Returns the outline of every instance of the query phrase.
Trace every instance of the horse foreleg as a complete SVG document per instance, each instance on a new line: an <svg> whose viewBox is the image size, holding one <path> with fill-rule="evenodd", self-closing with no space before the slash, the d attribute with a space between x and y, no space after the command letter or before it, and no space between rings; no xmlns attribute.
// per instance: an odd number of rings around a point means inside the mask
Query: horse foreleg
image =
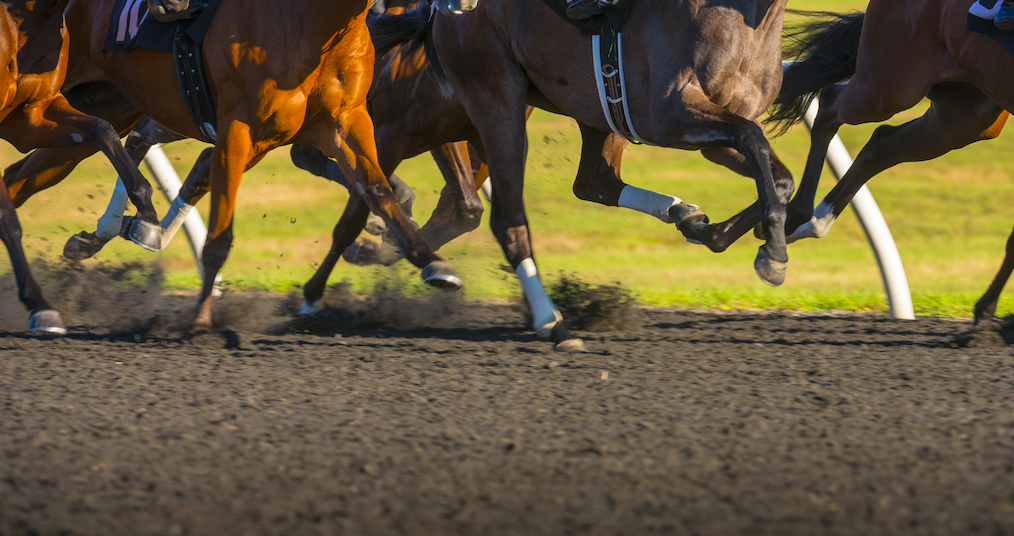
<svg viewBox="0 0 1014 536"><path fill-rule="evenodd" d="M671 108L671 115L665 118L669 133L666 137L665 146L730 147L743 154L756 182L759 200L760 221L763 226L765 242L759 249L754 265L756 272L763 282L772 286L779 286L783 283L788 260L784 230L786 213L776 181L772 167L771 149L762 129L758 124L732 113L710 101L698 88L688 87L681 94L682 103ZM707 221L699 211L683 211L678 205L669 211L679 229L688 239L700 241L707 233Z"/></svg>
<svg viewBox="0 0 1014 536"><path fill-rule="evenodd" d="M39 331L62 335L66 333L66 328L59 313L53 309L45 299L42 293L41 288L32 276L22 245L22 230L16 214L15 207L5 188L0 187L0 238L6 246L10 256L18 287L19 298L31 313L29 327L31 331Z"/></svg>
<svg viewBox="0 0 1014 536"><path fill-rule="evenodd" d="M80 261L93 257L111 240L120 234L129 198L122 178L117 177L116 185L105 212L99 219L94 233L83 231L69 238L64 248L64 256L69 259ZM168 143L186 138L163 127L146 115L126 137L124 148L135 167L139 166L152 146L158 143ZM166 217L161 223L162 232L160 249L167 247L176 231L166 234ZM177 215L177 206L173 205L167 218L171 222Z"/></svg>
<svg viewBox="0 0 1014 536"><path fill-rule="evenodd" d="M331 154L346 175L355 186L357 192L364 197L370 210L382 217L407 259L422 270L422 278L430 285L442 288L459 289L462 283L449 265L434 254L404 213L378 161L373 124L364 104L342 114L339 122L325 139L320 139L318 147Z"/></svg>
<svg viewBox="0 0 1014 536"><path fill-rule="evenodd" d="M220 122L225 127L220 129L217 142L212 154L210 176L211 205L209 215L209 230L203 253L204 275L202 289L195 319L191 328L191 334L209 333L212 328L212 305L216 278L226 260L233 241L233 219L236 206L238 191L244 171L263 156L263 152L255 153L249 125L237 120Z"/></svg>
<svg viewBox="0 0 1014 536"><path fill-rule="evenodd" d="M82 114L71 107L64 97L58 96L52 99L20 108L5 119L3 129L15 129L19 148L23 150L38 147L56 148L84 144L96 148L104 153L124 180L129 198L138 211L128 235L131 240L149 250L158 251L161 245L157 217L151 200L152 188L131 161L120 142L119 135L107 121L98 118Z"/></svg>

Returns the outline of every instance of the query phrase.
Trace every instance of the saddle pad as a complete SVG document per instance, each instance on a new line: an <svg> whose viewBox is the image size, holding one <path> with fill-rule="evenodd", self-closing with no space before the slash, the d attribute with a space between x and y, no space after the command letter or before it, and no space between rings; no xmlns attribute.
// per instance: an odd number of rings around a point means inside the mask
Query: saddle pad
<svg viewBox="0 0 1014 536"><path fill-rule="evenodd" d="M204 37L221 0L211 0L200 15L195 19L182 20L170 23L162 23L148 16L147 0L117 0L114 6L109 30L106 35L103 45L104 51L124 53L139 48L171 53L177 25L186 24L186 33L199 45L203 44Z"/></svg>
<svg viewBox="0 0 1014 536"><path fill-rule="evenodd" d="M564 20L577 27L582 35L600 35L610 32L614 29L618 32L629 15L631 7L631 0L620 0L617 4L607 7L604 15L598 15L582 21L577 21L569 18L566 14L567 4L566 0L544 0L542 1Z"/></svg>
<svg viewBox="0 0 1014 536"><path fill-rule="evenodd" d="M986 35L1001 46L1011 54L1014 54L1014 32L1006 31L1002 31L996 28L993 23L993 19L1000 8L1000 4L999 0L980 0L972 5L966 21L966 29L970 31Z"/></svg>

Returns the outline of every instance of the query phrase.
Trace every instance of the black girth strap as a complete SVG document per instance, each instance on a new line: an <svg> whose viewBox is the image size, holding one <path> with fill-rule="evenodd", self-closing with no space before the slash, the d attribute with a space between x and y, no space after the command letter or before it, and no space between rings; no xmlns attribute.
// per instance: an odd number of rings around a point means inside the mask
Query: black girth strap
<svg viewBox="0 0 1014 536"><path fill-rule="evenodd" d="M192 120L199 128L207 140L214 142L217 137L217 112L212 93L205 73L203 60L200 46L187 32L188 24L178 24L176 30L173 43L174 64L180 91Z"/></svg>
<svg viewBox="0 0 1014 536"><path fill-rule="evenodd" d="M626 93L621 74L620 67L621 60L619 52L618 32L611 26L608 31L603 31L599 37L599 45L601 64L600 76L602 77L605 90L605 102L612 125L618 133L635 144L639 144L640 142L628 123L625 104Z"/></svg>

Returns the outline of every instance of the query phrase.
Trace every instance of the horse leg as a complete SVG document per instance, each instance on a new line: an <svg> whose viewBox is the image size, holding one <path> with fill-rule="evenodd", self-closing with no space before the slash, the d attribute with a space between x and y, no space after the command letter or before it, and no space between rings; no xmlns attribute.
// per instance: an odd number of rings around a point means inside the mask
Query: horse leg
<svg viewBox="0 0 1014 536"><path fill-rule="evenodd" d="M456 238L475 229L479 226L484 209L475 184L477 173L474 169L466 141L446 144L430 152L433 157L446 182L436 209L428 222L420 229L420 233L435 251L439 249Z"/></svg>
<svg viewBox="0 0 1014 536"><path fill-rule="evenodd" d="M760 220L763 225L765 244L760 247L754 265L756 272L765 283L775 287L783 284L788 260L784 230L786 212L780 194L773 172L771 150L762 128L755 123L732 113L714 104L701 92L688 87L681 95L683 103L672 108L671 138L665 145L682 146L689 144L704 147L731 147L743 155L751 170L757 186L759 201ZM677 224L677 228L689 239L701 241L708 229L703 214L685 211L683 206L679 205L670 210L671 217Z"/></svg>
<svg viewBox="0 0 1014 536"><path fill-rule="evenodd" d="M753 228L758 238L763 238L763 228L760 224L760 202L755 202L747 208L724 222L710 224L706 215L695 205L684 203L674 206L671 210L671 217L681 222L679 229L694 233L694 238L688 238L689 242L706 245L712 252L722 252ZM746 158L738 151L731 148L702 148L701 153L706 159L723 166L745 177L752 178L752 169ZM783 204L788 203L794 188L792 174L772 150L770 154L770 164L779 201Z"/></svg>
<svg viewBox="0 0 1014 536"><path fill-rule="evenodd" d="M363 228L370 213L370 209L364 198L355 191L351 191L349 200L340 219L334 228L332 236L332 246L321 265L304 287L304 301L297 314L303 315L312 314L320 311L320 303L329 277L342 254L356 239Z"/></svg>
<svg viewBox="0 0 1014 536"><path fill-rule="evenodd" d="M61 335L66 334L66 327L59 313L52 308L43 296L41 288L32 276L21 242L22 232L14 204L7 192L7 188L0 188L0 238L8 249L18 286L19 298L31 313L29 324L30 331L37 331Z"/></svg>
<svg viewBox="0 0 1014 536"><path fill-rule="evenodd" d="M105 154L124 181L128 191L128 196L138 211L128 235L132 241L151 251L158 251L161 243L157 217L151 201L152 188L131 161L120 142L119 135L107 121L82 114L71 107L63 96L58 96L48 101L29 108L22 107L7 117L3 123L3 129L17 132L19 146L25 150L37 147L55 148L83 144L96 148ZM18 205L17 194L11 194Z"/></svg>
<svg viewBox="0 0 1014 536"><path fill-rule="evenodd" d="M271 146L255 148L249 125L238 120L223 121L211 159L210 181L211 205L209 215L209 230L203 253L204 274L201 294L195 318L190 331L194 335L211 332L212 327L212 307L216 278L226 260L233 241L233 219L239 186L244 172L262 158Z"/></svg>
<svg viewBox="0 0 1014 536"><path fill-rule="evenodd" d="M326 156L320 149L308 144L293 144L291 151L291 159L296 166L313 174L340 184L352 191L352 185L342 172L338 164ZM412 219L412 210L415 199L414 191L396 175L391 174L388 181L406 216ZM384 234L387 229L383 219L371 212L364 229L369 233L376 236ZM373 262L363 264L377 264Z"/></svg>
<svg viewBox="0 0 1014 536"><path fill-rule="evenodd" d="M974 317L976 326L993 318L996 310L999 297L1006 283L1014 270L1014 231L1007 240L1005 257L998 273L985 293L976 303L974 307Z"/></svg>
<svg viewBox="0 0 1014 536"><path fill-rule="evenodd" d="M83 231L71 237L64 246L64 257L73 260L83 260L93 257L112 239L120 235L124 221L124 212L127 208L128 196L122 178L118 177L112 195L105 212L99 219L94 233ZM152 146L158 143L168 143L186 138L163 127L146 115L126 137L124 148L135 167L139 166ZM160 249L167 247L178 227L167 232L166 222L176 220L180 208L173 204L170 213L161 223L162 232Z"/></svg>
<svg viewBox="0 0 1014 536"><path fill-rule="evenodd" d="M787 208L786 230L790 232L809 222L813 218L815 199L829 146L843 123L834 110L834 104L845 88L840 85L831 85L822 90L818 102L818 111L810 131L811 144L801 181L799 192L790 202ZM790 238L790 243L796 239Z"/></svg>
<svg viewBox="0 0 1014 536"><path fill-rule="evenodd" d="M814 216L790 235L789 242L804 238L819 238L825 235L855 194L866 182L879 173L901 163L930 160L975 142L997 136L1006 118L1002 109L971 86L959 85L935 86L930 92L931 106L923 116L900 126L882 126L877 128L871 138L856 157L849 171L831 190L814 210ZM841 115L842 98L831 107L829 114Z"/></svg>
<svg viewBox="0 0 1014 536"><path fill-rule="evenodd" d="M432 286L456 290L460 288L462 282L456 275L450 265L436 256L404 213L378 161L373 124L364 104L350 109L340 116L339 123L333 126L330 132L320 134L318 147L326 152L330 151L343 172L355 185L356 191L364 197L371 211L381 216L407 259L422 270L422 279Z"/></svg>

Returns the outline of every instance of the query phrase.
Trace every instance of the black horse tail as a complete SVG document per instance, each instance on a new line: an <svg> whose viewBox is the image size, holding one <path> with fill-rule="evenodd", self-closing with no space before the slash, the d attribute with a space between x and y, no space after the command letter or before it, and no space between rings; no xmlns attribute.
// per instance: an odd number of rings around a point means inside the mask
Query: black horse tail
<svg viewBox="0 0 1014 536"><path fill-rule="evenodd" d="M421 6L398 15L380 15L368 17L367 23L375 49L377 61L377 73L383 72L390 67L391 62L387 57L389 52L402 45L399 51L402 56L407 56L416 52L419 47L424 47L429 74L435 80L443 94L448 97L453 94L453 90L441 66L434 47L432 36L433 21L430 9L424 2Z"/></svg>
<svg viewBox="0 0 1014 536"><path fill-rule="evenodd" d="M829 12L812 12L791 10L790 13L806 17L802 22L787 27L783 37L784 44L783 55L786 59L796 61L785 70L781 91L766 121L775 134L782 134L795 124L801 121L812 102L824 87L847 80L855 74L858 49L865 13L853 12L844 14Z"/></svg>

